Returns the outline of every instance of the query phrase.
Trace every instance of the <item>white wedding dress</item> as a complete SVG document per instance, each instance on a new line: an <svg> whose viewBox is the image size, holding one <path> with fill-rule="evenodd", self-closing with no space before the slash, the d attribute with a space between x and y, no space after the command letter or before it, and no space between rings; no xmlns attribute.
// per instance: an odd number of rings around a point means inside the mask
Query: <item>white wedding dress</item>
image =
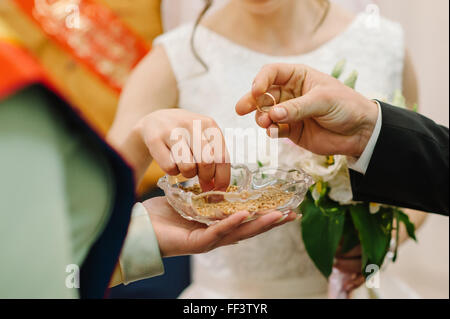
<svg viewBox="0 0 450 319"><path fill-rule="evenodd" d="M236 44L204 27L199 26L195 39L196 49L209 68L207 73L193 55L189 43L193 25L184 25L157 38L154 44L163 46L167 54L178 83L179 95L179 107L196 113L200 113L214 118L221 128L258 128L252 115L240 117L235 113L234 107L239 98L250 90L253 78L264 64L278 62L306 64L329 74L336 63L344 58L348 61L343 79L353 70L360 72L356 89L367 96L391 98L394 90L402 88L402 75L405 49L402 28L396 23L381 18L378 26L368 25L368 15L359 14L345 31L313 51L305 54L294 56L272 56L256 52ZM300 223L296 221L235 245L221 248L192 258L193 262L192 284L182 293L181 298L327 298L327 282L315 267L306 252L301 238ZM256 151L253 145L248 145L249 151Z"/></svg>

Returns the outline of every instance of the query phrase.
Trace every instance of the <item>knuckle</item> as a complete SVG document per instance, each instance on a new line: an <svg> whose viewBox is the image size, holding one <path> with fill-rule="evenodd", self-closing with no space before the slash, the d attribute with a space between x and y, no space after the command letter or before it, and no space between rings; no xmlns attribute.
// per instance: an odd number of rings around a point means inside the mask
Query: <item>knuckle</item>
<svg viewBox="0 0 450 319"><path fill-rule="evenodd" d="M191 163L187 163L189 164L184 164L180 169L180 170L183 174L186 177L190 178L195 176L196 174L196 165Z"/></svg>
<svg viewBox="0 0 450 319"><path fill-rule="evenodd" d="M265 65L261 68L261 72L269 72L275 68L275 65L273 64L267 64Z"/></svg>
<svg viewBox="0 0 450 319"><path fill-rule="evenodd" d="M333 100L334 96L333 91L329 90L320 90L322 91L318 92L319 96L321 96L323 101L328 104Z"/></svg>
<svg viewBox="0 0 450 319"><path fill-rule="evenodd" d="M299 107L295 107L293 108L294 110L294 117L297 119L302 119L303 117L303 113L301 108Z"/></svg>
<svg viewBox="0 0 450 319"><path fill-rule="evenodd" d="M223 229L218 229L215 234L215 238L218 240L219 240L226 236L227 234L227 232Z"/></svg>
<svg viewBox="0 0 450 319"><path fill-rule="evenodd" d="M285 107L287 110L289 115L294 119L301 119L302 113L301 109L298 104L292 100L290 100L285 103Z"/></svg>
<svg viewBox="0 0 450 319"><path fill-rule="evenodd" d="M204 119L204 123L208 126L210 127L213 126L217 126L217 125L214 119L210 118L211 117L207 117Z"/></svg>
<svg viewBox="0 0 450 319"><path fill-rule="evenodd" d="M198 164L200 169L205 170L210 170L214 168L215 164L214 162L203 162L205 161L202 162Z"/></svg>
<svg viewBox="0 0 450 319"><path fill-rule="evenodd" d="M223 152L222 153L222 154L217 157L217 163L220 164L225 164L229 163L229 158L227 154Z"/></svg>
<svg viewBox="0 0 450 319"><path fill-rule="evenodd" d="M147 144L147 145L152 146L150 145L155 145L161 141L164 140L162 135L160 134L149 134L150 136L146 138Z"/></svg>
<svg viewBox="0 0 450 319"><path fill-rule="evenodd" d="M167 174L171 175L175 175L179 173L178 168L174 163L165 163L161 165L162 170L166 172Z"/></svg>
<svg viewBox="0 0 450 319"><path fill-rule="evenodd" d="M300 73L304 73L308 68L308 66L304 64L298 64L297 67L297 71Z"/></svg>
<svg viewBox="0 0 450 319"><path fill-rule="evenodd" d="M177 122L178 120L178 126L184 128L188 129L192 128L193 124L193 120L185 118L181 120L178 119Z"/></svg>

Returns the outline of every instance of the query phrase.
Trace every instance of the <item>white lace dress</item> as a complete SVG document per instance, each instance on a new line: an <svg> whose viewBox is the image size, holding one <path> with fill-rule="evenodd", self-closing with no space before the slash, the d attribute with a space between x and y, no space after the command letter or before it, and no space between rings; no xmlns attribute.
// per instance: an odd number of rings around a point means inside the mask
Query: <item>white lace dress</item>
<svg viewBox="0 0 450 319"><path fill-rule="evenodd" d="M154 45L162 44L165 49L178 83L179 95L179 107L214 118L221 128L258 128L252 115L243 117L236 115L234 109L237 100L250 89L254 77L264 64L278 62L306 64L329 74L336 62L344 58L348 61L343 79L353 70L360 72L356 89L369 97L391 97L395 89L401 89L404 58L404 46L403 31L398 24L382 19L378 27L369 27L366 14L359 14L346 30L336 37L309 53L295 56L272 56L256 52L236 44L204 27L199 27L195 40L197 51L209 67L207 73L192 54L189 41L193 26L192 24L182 26L157 38ZM327 296L327 282L315 267L306 252L301 237L299 222L293 222L261 235L232 246L220 248L208 253L193 257L193 283L182 293L181 298L322 298ZM249 150L253 149L254 145L248 145Z"/></svg>

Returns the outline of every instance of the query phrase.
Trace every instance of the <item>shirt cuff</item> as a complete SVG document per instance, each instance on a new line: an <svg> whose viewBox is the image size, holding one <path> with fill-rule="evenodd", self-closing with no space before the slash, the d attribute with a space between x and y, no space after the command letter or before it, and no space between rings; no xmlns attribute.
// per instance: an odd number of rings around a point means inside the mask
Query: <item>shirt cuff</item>
<svg viewBox="0 0 450 319"><path fill-rule="evenodd" d="M381 130L382 122L382 113L380 103L374 99L378 106L378 116L374 130L363 152L359 158L347 157L348 161L348 167L353 170L362 174L365 174L369 165L370 161L378 139Z"/></svg>
<svg viewBox="0 0 450 319"><path fill-rule="evenodd" d="M136 203L133 208L131 220L126 239L119 259L119 263L122 274L122 280L125 285L132 282L160 275L164 273L164 268L158 245L157 239L152 226L151 221L144 206L140 203Z"/></svg>

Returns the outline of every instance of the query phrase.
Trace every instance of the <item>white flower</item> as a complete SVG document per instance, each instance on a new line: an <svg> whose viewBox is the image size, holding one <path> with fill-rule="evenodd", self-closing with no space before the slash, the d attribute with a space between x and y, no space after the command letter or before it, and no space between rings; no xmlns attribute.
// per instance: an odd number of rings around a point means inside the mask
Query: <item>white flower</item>
<svg viewBox="0 0 450 319"><path fill-rule="evenodd" d="M280 162L285 166L289 167L300 168L313 177L317 183L312 192L313 200L318 200L320 196L320 191L318 188L319 182L327 182L330 188L329 197L342 205L346 205L352 203L353 197L348 169L347 161L345 156L338 155L330 157L318 155L314 154L291 143L282 143L280 146Z"/></svg>
<svg viewBox="0 0 450 319"><path fill-rule="evenodd" d="M322 193L323 187L322 189L323 185L321 181L318 181L314 186L312 190L311 194L314 200L314 201L318 201L320 198Z"/></svg>
<svg viewBox="0 0 450 319"><path fill-rule="evenodd" d="M346 157L339 155L334 156L334 163L330 165L327 156L316 155L292 143L280 143L280 150L279 163L288 167L300 168L313 177L315 181L320 181L328 182L335 177L343 166L347 167Z"/></svg>
<svg viewBox="0 0 450 319"><path fill-rule="evenodd" d="M342 166L334 178L327 183L330 187L329 197L333 200L340 203L342 205L346 205L352 203L353 194L352 191L350 179L348 171L347 166Z"/></svg>

